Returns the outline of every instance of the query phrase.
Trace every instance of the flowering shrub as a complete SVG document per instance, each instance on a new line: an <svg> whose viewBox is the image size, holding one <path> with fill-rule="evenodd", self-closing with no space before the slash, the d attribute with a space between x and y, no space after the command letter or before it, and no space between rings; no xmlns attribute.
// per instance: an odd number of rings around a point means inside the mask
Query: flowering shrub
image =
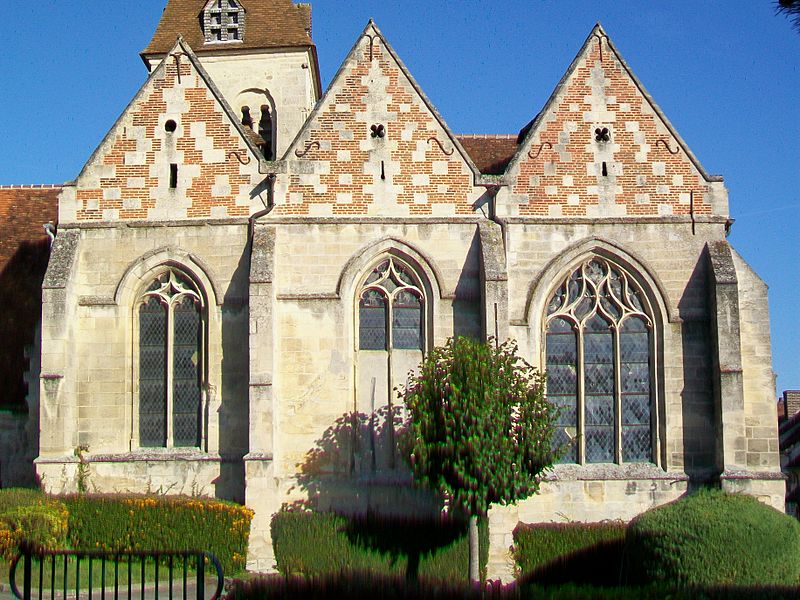
<svg viewBox="0 0 800 600"><path fill-rule="evenodd" d="M73 548L83 550L101 550L119 552L146 550L173 551L197 550L210 552L218 557L227 575L243 571L245 566L252 510L237 504L217 500L181 497L98 495L76 495L63 498L69 510L69 542Z"/></svg>
<svg viewBox="0 0 800 600"><path fill-rule="evenodd" d="M51 549L65 546L67 537L68 515L66 505L35 490L12 490L0 492L0 557L10 560L17 551L19 545L24 542Z"/></svg>

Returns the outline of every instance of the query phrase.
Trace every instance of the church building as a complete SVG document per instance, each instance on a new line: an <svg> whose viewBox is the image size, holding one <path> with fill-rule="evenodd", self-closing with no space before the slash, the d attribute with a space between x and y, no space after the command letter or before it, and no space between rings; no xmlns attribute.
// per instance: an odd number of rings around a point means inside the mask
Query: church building
<svg viewBox="0 0 800 600"><path fill-rule="evenodd" d="M455 335L516 340L525 359L548 373L547 397L561 408L556 436L570 444L568 453L546 476L539 495L516 506L491 509L489 577L511 577L508 555L513 527L521 522L625 520L707 483L752 494L782 511L786 486L780 471L766 285L725 239L732 222L723 178L708 174L637 78L600 24L593 27L539 115L511 135L454 135L375 23L367 23L326 91L322 91L309 5L285 0L168 0L156 32L141 56L150 75L75 179L59 189L57 227L43 283L38 397L29 408L40 429L36 471L47 492L75 492L79 470L91 491L202 494L244 502L255 510L248 565L257 570L274 566L269 519L284 503L354 512L420 513L431 502L414 489L396 447L396 427L404 412L396 391L427 352Z"/></svg>

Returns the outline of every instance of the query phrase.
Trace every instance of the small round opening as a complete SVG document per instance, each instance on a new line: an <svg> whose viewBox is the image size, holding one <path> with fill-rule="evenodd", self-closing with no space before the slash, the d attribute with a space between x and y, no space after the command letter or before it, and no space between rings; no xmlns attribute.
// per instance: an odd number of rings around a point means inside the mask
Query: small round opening
<svg viewBox="0 0 800 600"><path fill-rule="evenodd" d="M166 121L165 126L165 130L170 133L172 133L176 131L177 125L176 121L170 119L170 120Z"/></svg>

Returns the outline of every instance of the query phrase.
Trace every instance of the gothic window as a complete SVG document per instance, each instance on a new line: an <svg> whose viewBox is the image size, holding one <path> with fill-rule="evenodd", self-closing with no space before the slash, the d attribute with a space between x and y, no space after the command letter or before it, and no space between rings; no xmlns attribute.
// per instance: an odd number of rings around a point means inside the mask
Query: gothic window
<svg viewBox="0 0 800 600"><path fill-rule="evenodd" d="M170 268L154 279L141 296L137 307L139 357L138 380L139 385L138 412L139 447L195 447L200 446L202 415L201 391L203 344L203 315L204 309L202 297L190 279L178 271Z"/></svg>
<svg viewBox="0 0 800 600"><path fill-rule="evenodd" d="M359 304L359 350L387 350L391 348L407 350L422 350L424 341L423 329L424 307L424 295L411 269L404 263L393 257L384 260L371 271L362 288Z"/></svg>
<svg viewBox="0 0 800 600"><path fill-rule="evenodd" d="M595 257L585 261L560 283L548 302L545 337L548 399L561 408L556 435L556 443L569 443L568 452L561 462L592 463L648 462L653 460L654 331L651 308L641 288L628 272L603 258Z"/></svg>
<svg viewBox="0 0 800 600"><path fill-rule="evenodd" d="M207 3L202 15L203 30L206 42L234 42L243 40L245 20L245 12L239 0L212 0Z"/></svg>

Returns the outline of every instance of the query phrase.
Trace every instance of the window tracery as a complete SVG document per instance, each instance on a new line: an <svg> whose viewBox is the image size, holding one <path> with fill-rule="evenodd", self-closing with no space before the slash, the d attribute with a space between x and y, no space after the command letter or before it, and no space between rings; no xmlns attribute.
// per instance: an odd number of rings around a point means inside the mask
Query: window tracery
<svg viewBox="0 0 800 600"><path fill-rule="evenodd" d="M424 310L424 295L410 267L393 257L384 260L371 271L362 287L359 304L359 350L387 350L391 348L409 350L413 349L422 350L424 342L423 328Z"/></svg>
<svg viewBox="0 0 800 600"><path fill-rule="evenodd" d="M200 445L202 396L201 387L203 368L203 298L191 280L181 272L171 268L157 275L140 297L138 305L139 348L138 389L138 437L140 447L196 447Z"/></svg>
<svg viewBox="0 0 800 600"><path fill-rule="evenodd" d="M651 308L645 294L634 278L622 268L603 258L595 256L583 262L560 283L549 299L547 310L545 341L548 398L561 408L555 443L569 443L569 449L562 462L593 463L649 462L653 460L654 331Z"/></svg>

